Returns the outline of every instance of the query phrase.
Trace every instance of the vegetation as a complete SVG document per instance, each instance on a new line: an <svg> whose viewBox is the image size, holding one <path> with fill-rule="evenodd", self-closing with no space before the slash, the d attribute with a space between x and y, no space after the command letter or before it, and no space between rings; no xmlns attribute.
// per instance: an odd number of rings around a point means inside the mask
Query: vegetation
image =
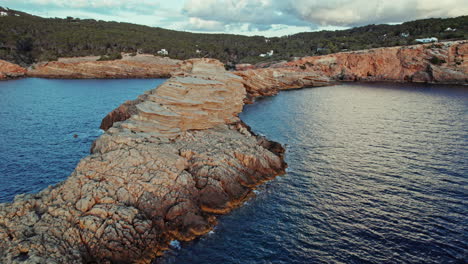
<svg viewBox="0 0 468 264"><path fill-rule="evenodd" d="M443 59L441 59L435 56L434 56L428 61L432 64L436 65L440 65L445 63L447 62Z"/></svg>
<svg viewBox="0 0 468 264"><path fill-rule="evenodd" d="M122 59L122 56L120 52L115 52L111 54L102 55L98 60L98 61L102 61L113 60ZM133 54L134 53L130 54L133 55Z"/></svg>
<svg viewBox="0 0 468 264"><path fill-rule="evenodd" d="M100 56L103 60L115 58L120 52L157 54L160 49L167 49L171 58L185 59L199 57L210 57L219 59L229 65L240 63L251 63L286 60L296 57L327 54L341 51L414 44L416 38L436 37L442 40L468 39L468 16L444 19L428 19L409 22L398 25L371 25L338 31L307 32L283 37L266 38L261 36L251 37L227 34L202 34L177 31L125 23L98 21L91 19L80 19L69 17L65 19L55 18L43 18L18 11L0 8L9 15L0 17L0 58L23 65L29 65L38 61L56 60L58 57L85 56L93 55ZM274 50L274 55L269 57L259 57L259 54ZM446 31L449 27L457 31Z"/></svg>

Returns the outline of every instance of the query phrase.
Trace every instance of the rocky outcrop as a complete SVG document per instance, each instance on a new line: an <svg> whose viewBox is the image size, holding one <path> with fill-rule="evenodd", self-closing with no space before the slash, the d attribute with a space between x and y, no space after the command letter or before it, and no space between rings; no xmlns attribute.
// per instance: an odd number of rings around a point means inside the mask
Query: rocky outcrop
<svg viewBox="0 0 468 264"><path fill-rule="evenodd" d="M464 84L468 84L468 41L458 41L456 42L448 42L411 46L382 48L351 52L345 52L321 56L311 57L307 57L287 63L282 63L279 67L294 68L299 71L309 72L313 72L330 77L336 80L351 81L378 81L411 82L449 83Z"/></svg>
<svg viewBox="0 0 468 264"><path fill-rule="evenodd" d="M269 96L277 94L279 91L283 90L296 89L306 87L330 85L330 80L328 77L322 76L314 72L309 72L298 70L294 68L268 68L266 69L256 69L244 71L238 71L234 73L243 78L243 82L247 92L247 96L244 103L252 103L255 98L261 96Z"/></svg>
<svg viewBox="0 0 468 264"><path fill-rule="evenodd" d="M207 59L185 61L181 66L182 70L158 88L150 91L120 109L121 121L114 123L93 145L92 154L81 161L68 179L37 194L16 196L14 203L0 204L0 263L148 263L165 249L171 240L190 240L209 231L216 222L217 215L229 212L248 198L255 186L284 172L286 166L283 160L284 149L278 144L252 134L236 115L241 112L245 95L244 79L226 71L220 62Z"/></svg>
<svg viewBox="0 0 468 264"><path fill-rule="evenodd" d="M10 79L22 77L25 75L26 71L26 69L25 69L20 66L6 61L0 60L0 80Z"/></svg>
<svg viewBox="0 0 468 264"><path fill-rule="evenodd" d="M148 54L140 54L133 56L126 54L121 60L101 61L97 61L98 57L61 58L57 61L37 63L31 66L28 70L27 75L31 77L56 78L69 78L73 79L88 78L166 78L171 76L173 72L179 71L181 61L168 58L155 56Z"/></svg>

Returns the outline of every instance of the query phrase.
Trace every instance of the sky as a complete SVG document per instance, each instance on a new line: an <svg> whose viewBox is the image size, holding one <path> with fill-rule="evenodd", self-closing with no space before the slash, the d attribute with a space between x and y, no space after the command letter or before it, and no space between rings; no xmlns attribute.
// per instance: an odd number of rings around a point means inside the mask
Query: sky
<svg viewBox="0 0 468 264"><path fill-rule="evenodd" d="M59 17L63 18L70 16L84 19L89 18L100 20L126 22L170 29L194 32L217 33L226 33L248 35L260 35L268 37L290 35L295 33L322 30L335 30L371 24L394 24L419 19L435 17L454 17L468 14L468 0L0 0L0 6L6 7L45 17Z"/></svg>

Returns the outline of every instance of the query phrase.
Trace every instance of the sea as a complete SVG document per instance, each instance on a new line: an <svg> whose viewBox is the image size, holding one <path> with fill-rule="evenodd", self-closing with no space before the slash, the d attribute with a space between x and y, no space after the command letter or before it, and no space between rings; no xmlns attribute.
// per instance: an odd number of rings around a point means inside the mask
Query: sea
<svg viewBox="0 0 468 264"><path fill-rule="evenodd" d="M280 92L277 96L261 98L251 105L246 105L240 117L256 133L283 144L286 148L287 173L255 189L256 195L230 214L219 217L219 223L213 231L191 242L173 241L164 256L155 260L154 264L185 263L391 263L468 263L468 87L459 86L391 83L349 83L338 85ZM0 202L11 202L16 194L35 192L66 179L79 161L88 154L92 143L102 132L99 128L102 118L117 106L162 83L163 79L96 80L52 80L31 78L0 82Z"/></svg>

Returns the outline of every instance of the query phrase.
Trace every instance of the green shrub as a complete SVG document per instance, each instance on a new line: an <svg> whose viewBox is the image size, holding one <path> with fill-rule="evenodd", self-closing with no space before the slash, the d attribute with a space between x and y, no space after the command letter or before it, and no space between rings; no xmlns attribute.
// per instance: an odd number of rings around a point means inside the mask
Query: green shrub
<svg viewBox="0 0 468 264"><path fill-rule="evenodd" d="M429 62L434 65L440 65L445 63L447 62L443 59L441 59L435 56L433 56L430 60L429 58Z"/></svg>
<svg viewBox="0 0 468 264"><path fill-rule="evenodd" d="M117 60L122 59L122 55L119 53L111 53L113 54L102 55L98 60L98 61L102 61Z"/></svg>

